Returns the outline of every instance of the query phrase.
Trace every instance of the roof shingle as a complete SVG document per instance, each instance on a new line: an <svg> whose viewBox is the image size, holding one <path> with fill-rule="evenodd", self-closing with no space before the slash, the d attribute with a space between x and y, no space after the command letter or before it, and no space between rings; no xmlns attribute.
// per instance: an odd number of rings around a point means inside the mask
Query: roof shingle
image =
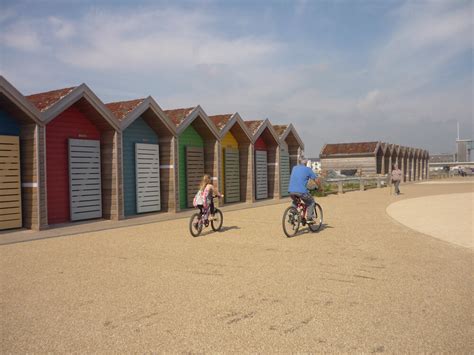
<svg viewBox="0 0 474 355"><path fill-rule="evenodd" d="M122 120L145 100L144 98L140 98L140 99L131 100L127 101L123 101L107 103L106 105L110 110L117 118L117 119Z"/></svg>
<svg viewBox="0 0 474 355"><path fill-rule="evenodd" d="M189 108L183 108L168 110L164 110L165 113L176 126L179 126L182 122L196 107L191 107Z"/></svg>
<svg viewBox="0 0 474 355"><path fill-rule="evenodd" d="M77 87L68 87L70 88L65 88L51 91L34 94L26 96L27 99L42 112L46 111L49 108L66 96Z"/></svg>
<svg viewBox="0 0 474 355"><path fill-rule="evenodd" d="M244 121L246 125L249 129L252 135L256 135L255 134L263 123L266 122L263 120L253 120L249 121Z"/></svg>
<svg viewBox="0 0 474 355"><path fill-rule="evenodd" d="M223 129L233 116L232 114L225 114L221 115L217 115L209 116L209 117L211 120L219 130L219 131Z"/></svg>
<svg viewBox="0 0 474 355"><path fill-rule="evenodd" d="M281 137L288 127L288 125L273 125L273 127L276 132L279 138L280 137Z"/></svg>
<svg viewBox="0 0 474 355"><path fill-rule="evenodd" d="M356 154L373 153L377 146L378 142L360 142L358 143L350 143L328 144L326 145L320 155L350 154Z"/></svg>

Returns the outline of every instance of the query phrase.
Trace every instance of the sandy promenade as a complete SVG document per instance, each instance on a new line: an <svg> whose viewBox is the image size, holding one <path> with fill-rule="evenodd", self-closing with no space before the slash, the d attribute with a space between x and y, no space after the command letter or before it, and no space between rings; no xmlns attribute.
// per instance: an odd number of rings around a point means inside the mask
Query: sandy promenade
<svg viewBox="0 0 474 355"><path fill-rule="evenodd" d="M401 223L415 230L445 241L469 248L474 248L474 231L473 227L474 219L474 192L457 194L428 196L405 200L389 205L386 212L392 217Z"/></svg>
<svg viewBox="0 0 474 355"><path fill-rule="evenodd" d="M438 352L467 354L474 352L472 319L474 274L472 268L473 250L430 237L397 222L385 212L389 205L400 200L429 196L472 193L472 184L414 184L402 186L403 196L390 196L387 188L327 197L319 200L324 208L326 227L317 234L304 233L292 239L283 237L280 223L285 204L225 213L224 231L192 239L187 230L187 220L183 219L64 237L0 246L1 353L90 352L257 352L265 353L286 352L379 352L404 353Z"/></svg>

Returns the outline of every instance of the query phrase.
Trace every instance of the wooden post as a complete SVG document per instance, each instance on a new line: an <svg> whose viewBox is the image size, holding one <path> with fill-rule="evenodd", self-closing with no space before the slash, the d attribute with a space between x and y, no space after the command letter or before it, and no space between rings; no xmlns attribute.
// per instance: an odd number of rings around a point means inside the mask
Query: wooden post
<svg viewBox="0 0 474 355"><path fill-rule="evenodd" d="M379 177L377 177L377 188L381 188L381 178Z"/></svg>
<svg viewBox="0 0 474 355"><path fill-rule="evenodd" d="M338 194L343 194L343 183L342 181L338 181Z"/></svg>
<svg viewBox="0 0 474 355"><path fill-rule="evenodd" d="M360 191L364 191L365 189L364 181L361 177L360 182Z"/></svg>

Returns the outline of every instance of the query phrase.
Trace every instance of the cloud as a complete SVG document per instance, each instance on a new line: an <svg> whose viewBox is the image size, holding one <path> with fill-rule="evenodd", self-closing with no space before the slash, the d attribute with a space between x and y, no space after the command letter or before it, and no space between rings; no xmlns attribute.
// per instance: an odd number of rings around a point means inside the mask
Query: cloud
<svg viewBox="0 0 474 355"><path fill-rule="evenodd" d="M245 12L237 14L212 5L181 8L176 6L96 7L73 15L59 14L48 17L27 16L0 25L0 44L5 55L2 59L2 73L31 92L87 82L105 102L154 95L162 107L169 108L200 104L211 114L239 111L245 119L268 117L275 123L293 122L305 140L307 155L317 155L321 146L328 142L383 139L403 144L420 145L438 151L445 151L454 144L448 133L452 123L458 120L472 129L472 67L461 68L452 63L470 53L472 62L472 26L470 2L409 2L399 5L390 14L373 12L383 17L384 32L373 37L369 52L360 55L358 46L326 46L323 51L318 42L322 34L302 31L296 21L286 24L292 28L266 25L276 21L277 7L262 12L269 18L261 20L262 13ZM304 1L290 5L290 12L310 15L311 3ZM348 40L373 34L355 31ZM427 137L438 128L442 130L437 138ZM355 23L368 19L350 19ZM266 26L258 26L260 19ZM452 70L457 75L446 75ZM324 8L317 9L323 15Z"/></svg>
<svg viewBox="0 0 474 355"><path fill-rule="evenodd" d="M24 51L29 52L33 52L39 50L41 47L41 42L38 34L30 23L21 21L13 24L6 28L0 35L0 44L5 46Z"/></svg>

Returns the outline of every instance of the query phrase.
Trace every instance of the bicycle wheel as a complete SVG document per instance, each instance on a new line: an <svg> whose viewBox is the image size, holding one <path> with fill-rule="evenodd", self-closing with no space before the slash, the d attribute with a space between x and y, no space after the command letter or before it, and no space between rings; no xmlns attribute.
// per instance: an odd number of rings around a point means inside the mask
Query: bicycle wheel
<svg viewBox="0 0 474 355"><path fill-rule="evenodd" d="M192 215L189 222L189 229L192 236L195 237L199 236L203 228L203 226L201 222L200 213L196 213Z"/></svg>
<svg viewBox="0 0 474 355"><path fill-rule="evenodd" d="M323 214L322 207L317 203L315 203L314 210L314 217L315 223L312 224L308 224L309 229L313 232L315 232L319 231L323 223Z"/></svg>
<svg viewBox="0 0 474 355"><path fill-rule="evenodd" d="M285 211L283 215L282 224L285 235L289 238L295 236L299 229L301 221L301 217L298 211L295 207L288 207Z"/></svg>
<svg viewBox="0 0 474 355"><path fill-rule="evenodd" d="M217 208L215 209L214 220L211 221L211 227L213 231L218 231L222 228L223 222L223 216L222 212L218 209Z"/></svg>

